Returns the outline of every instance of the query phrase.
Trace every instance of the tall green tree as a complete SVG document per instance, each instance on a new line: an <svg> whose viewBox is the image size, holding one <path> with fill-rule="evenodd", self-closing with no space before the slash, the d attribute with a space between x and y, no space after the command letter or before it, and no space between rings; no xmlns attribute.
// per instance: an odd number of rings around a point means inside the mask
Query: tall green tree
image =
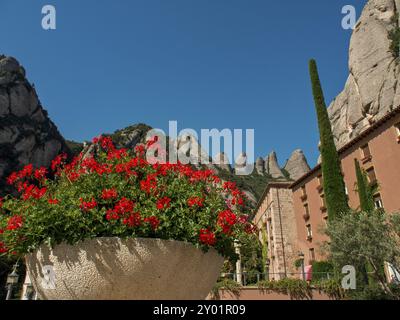
<svg viewBox="0 0 400 320"><path fill-rule="evenodd" d="M373 192L371 187L368 182L368 180L366 174L361 168L359 161L355 158L355 163L357 182L357 187L359 198L361 211L367 212L370 213L374 211L375 207L373 197Z"/></svg>
<svg viewBox="0 0 400 320"><path fill-rule="evenodd" d="M341 169L339 156L334 141L334 139L323 92L321 85L316 62L315 60L310 60L309 67L313 93L318 121L321 145L320 149L322 158L322 165L323 184L326 202L329 218L333 219L344 213L349 211L348 201L345 189L345 186Z"/></svg>

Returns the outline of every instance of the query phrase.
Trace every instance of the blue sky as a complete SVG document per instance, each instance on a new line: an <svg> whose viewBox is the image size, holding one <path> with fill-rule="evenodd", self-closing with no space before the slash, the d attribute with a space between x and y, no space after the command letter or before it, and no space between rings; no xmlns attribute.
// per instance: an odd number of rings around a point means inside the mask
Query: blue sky
<svg viewBox="0 0 400 320"><path fill-rule="evenodd" d="M0 53L16 57L26 67L28 79L34 83L43 105L65 138L81 141L90 139L102 132L109 132L140 122L167 130L169 120L177 120L179 128L208 129L255 129L256 156L264 156L272 150L277 151L279 160L282 165L294 149L303 149L311 165L316 164L318 133L308 73L308 60L313 57L317 59L328 104L343 88L348 74L348 48L351 32L341 28L342 7L348 4L355 5L358 18L367 0L337 0L331 1L309 0L268 1L264 0L77 0L0 0ZM57 31L44 31L41 27L41 8L48 3L57 8Z"/></svg>

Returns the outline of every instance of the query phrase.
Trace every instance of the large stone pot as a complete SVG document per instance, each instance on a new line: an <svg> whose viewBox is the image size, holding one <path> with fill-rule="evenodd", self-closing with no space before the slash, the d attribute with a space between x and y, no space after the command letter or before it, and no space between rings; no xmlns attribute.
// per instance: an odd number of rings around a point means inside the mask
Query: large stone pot
<svg viewBox="0 0 400 320"><path fill-rule="evenodd" d="M123 240L118 238L98 238L85 241L73 246L65 244L59 245L52 249L44 245L32 254L26 256L27 268L34 287L41 299L58 300L195 300L205 299L210 292L220 273L223 262L223 258L213 249L206 253L188 243L168 240L136 238Z"/></svg>

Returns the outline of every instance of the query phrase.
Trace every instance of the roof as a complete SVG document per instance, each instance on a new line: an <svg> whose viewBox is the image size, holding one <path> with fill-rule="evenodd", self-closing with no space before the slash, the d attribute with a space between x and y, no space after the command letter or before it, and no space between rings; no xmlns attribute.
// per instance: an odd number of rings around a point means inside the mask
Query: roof
<svg viewBox="0 0 400 320"><path fill-rule="evenodd" d="M285 181L284 180L280 181L272 181L268 183L265 189L256 206L253 212L252 219L260 207L265 198L265 197L270 189L273 188L280 188L289 189L291 186L293 182L289 181Z"/></svg>
<svg viewBox="0 0 400 320"><path fill-rule="evenodd" d="M400 106L399 106L393 110L379 120L377 121L353 139L338 150L339 155L341 155L353 146L372 133L388 121L393 118L400 113ZM307 173L291 184L290 188L293 188L302 183L304 180L313 175L321 169L321 164L319 164Z"/></svg>

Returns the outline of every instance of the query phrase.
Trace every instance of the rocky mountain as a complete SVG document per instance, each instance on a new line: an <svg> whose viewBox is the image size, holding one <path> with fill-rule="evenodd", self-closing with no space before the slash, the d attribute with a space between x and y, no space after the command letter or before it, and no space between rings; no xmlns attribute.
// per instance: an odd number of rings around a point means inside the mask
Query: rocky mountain
<svg viewBox="0 0 400 320"><path fill-rule="evenodd" d="M341 147L354 138L376 121L383 117L392 110L400 105L400 86L399 77L400 71L399 58L399 43L400 37L399 20L400 0L369 0L364 9L351 37L349 53L349 75L344 89L329 106L329 111L337 146Z"/></svg>
<svg viewBox="0 0 400 320"><path fill-rule="evenodd" d="M18 61L10 57L0 56L0 182L0 189L3 193L10 192L5 183L5 178L13 171L29 163L33 163L35 167L49 166L53 158L62 151L72 155L81 152L90 153L91 147L90 142L83 142L67 141L62 137L42 106L34 88L25 77L25 71ZM246 193L251 203L255 205L264 190L267 183L274 180L293 180L305 173L309 168L304 156L301 151L296 151L283 169L279 167L276 153L272 152L265 159L261 158L257 159L254 172L247 176L240 176L235 174L235 169L245 165L248 157L243 153L232 163L225 154L221 153L214 158L212 163L206 166L224 179L236 182L241 189ZM144 142L148 131L153 128L145 124L133 125L110 134L117 146L131 149L138 144ZM211 159L209 155L193 137L181 137L174 141L169 141L179 148L190 146L190 155L192 159Z"/></svg>
<svg viewBox="0 0 400 320"><path fill-rule="evenodd" d="M70 151L64 139L60 134L57 128L49 118L46 111L43 108L39 100L34 87L29 83L25 77L25 71L15 58L0 55L0 194L9 191L4 179L13 171L20 168L26 164L31 163L36 167L45 166L49 166L53 158L61 152L69 153Z"/></svg>

